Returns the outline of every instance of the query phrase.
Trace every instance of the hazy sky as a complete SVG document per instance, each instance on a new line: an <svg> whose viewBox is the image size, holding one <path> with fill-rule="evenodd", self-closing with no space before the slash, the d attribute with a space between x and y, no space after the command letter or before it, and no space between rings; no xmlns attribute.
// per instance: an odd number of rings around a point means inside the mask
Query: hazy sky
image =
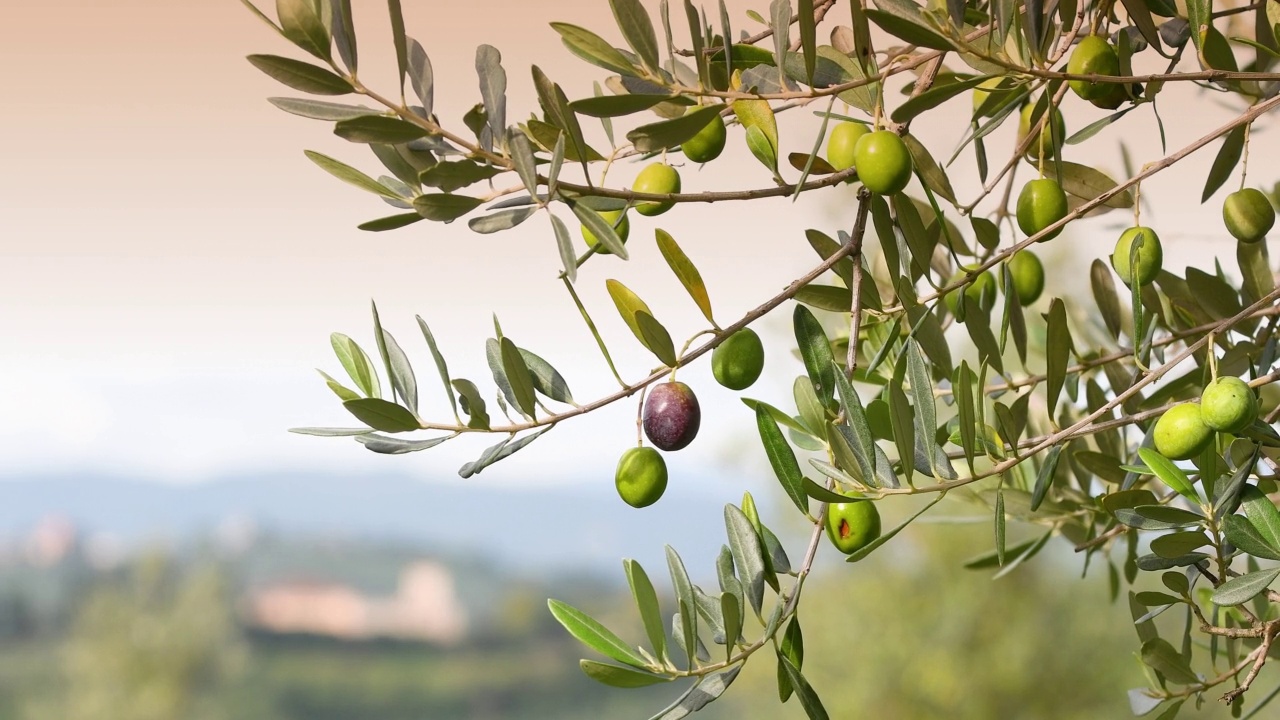
<svg viewBox="0 0 1280 720"><path fill-rule="evenodd" d="M332 135L327 125L280 113L264 97L295 95L243 61L249 52L299 56L234 0L177 3L152 0L39 3L0 0L0 61L8 70L5 112L0 114L0 368L6 388L0 403L0 477L96 470L166 481L188 481L237 472L310 469L369 473L393 470L446 478L487 444L483 438L397 459L374 456L349 441L292 436L291 425L351 426L352 422L312 369L342 372L327 346L330 331L351 333L373 353L368 304L377 299L385 325L417 361L425 415L441 419L449 413L412 315L419 312L431 323L455 373L488 385L482 347L496 311L507 334L560 367L581 400L616 388L555 276L559 263L545 219L493 237L473 234L465 226L422 223L394 233L364 234L355 225L396 211L322 173L303 157L303 148L319 150L379 175L373 155ZM706 276L718 316L728 323L815 263L802 229L836 230L851 225L853 190L839 187L803 200L679 208L659 219L633 217L630 264L609 257L587 265L579 286L629 379L641 377L652 363L617 318L603 289L606 277L620 278L645 298L678 339L700 330L699 316L655 250L654 227L674 233ZM523 118L533 105L528 67L537 62L575 98L588 94L597 71L571 57L546 22L572 20L620 43L606 0L439 3L406 0L407 25L435 61L437 113L453 125L477 98L473 48L484 41L501 49L510 81L509 119ZM633 441L634 404L623 404L567 425L484 477L507 482L610 479L615 457ZM1212 149L1144 188L1157 204L1145 218L1162 233L1171 266L1219 251L1234 266L1218 217L1220 199L1197 203ZM705 438L669 462L678 469L743 468L763 462L748 411L699 364L681 373L699 391L706 411ZM354 0L365 83L393 93L384 2ZM1213 100L1183 88L1162 95L1171 151L1228 118ZM1145 107L1097 137L1096 163L1119 177L1117 141L1123 131L1138 164L1160 158L1155 121ZM769 177L745 152L737 130L730 134L732 160L683 171L686 189L765 187ZM1109 248L1124 218L1112 215L1075 225L1054 247ZM945 112L912 128L937 156L947 157L964 130ZM798 362L775 354L756 394L785 405ZM783 115L784 152L809 149L818 120L804 109ZM1084 261L1045 249L1054 263L1050 291L1082 287ZM1272 133L1256 132L1252 180L1268 184L1277 145ZM1068 125L1077 129L1102 114L1069 96ZM966 163L952 171L962 197L972 196L972 168ZM791 312L786 308L764 323L765 333L785 334ZM767 2L730 2L736 27L751 27L743 10ZM628 183L638 167L622 164L610 180ZM1000 148L1013 140L1006 128L990 144Z"/></svg>

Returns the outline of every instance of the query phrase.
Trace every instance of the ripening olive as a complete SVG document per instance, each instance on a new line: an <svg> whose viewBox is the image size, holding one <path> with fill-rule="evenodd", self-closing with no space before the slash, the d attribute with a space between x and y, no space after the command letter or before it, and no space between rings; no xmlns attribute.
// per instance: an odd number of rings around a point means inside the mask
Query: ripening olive
<svg viewBox="0 0 1280 720"><path fill-rule="evenodd" d="M680 382L667 382L656 385L650 390L644 406L642 423L646 436L659 450L670 451L679 450L689 445L696 436L700 425L700 408L696 397L689 386Z"/></svg>

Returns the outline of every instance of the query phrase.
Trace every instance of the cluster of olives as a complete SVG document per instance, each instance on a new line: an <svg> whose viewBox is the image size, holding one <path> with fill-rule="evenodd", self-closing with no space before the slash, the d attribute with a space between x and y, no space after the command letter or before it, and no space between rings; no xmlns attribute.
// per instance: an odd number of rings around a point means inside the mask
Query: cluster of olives
<svg viewBox="0 0 1280 720"><path fill-rule="evenodd" d="M675 380L655 385L649 392L642 411L642 427L652 447L638 447L625 450L615 472L615 486L622 499L633 507L642 508L657 502L665 491L668 479L665 461L658 450L669 452L681 450L694 440L700 427L701 411L696 395L687 384ZM720 385L733 390L742 390L752 385L762 373L764 362L764 347L758 335L749 328L743 328L729 336L712 352L712 374Z"/></svg>
<svg viewBox="0 0 1280 720"><path fill-rule="evenodd" d="M1187 402L1172 407L1157 420L1153 432L1154 447L1161 455L1174 460L1182 460L1194 457L1205 451L1213 441L1215 431L1236 435L1253 424L1258 414L1258 401L1252 389L1238 377L1222 377L1214 380L1206 386L1198 402Z"/></svg>
<svg viewBox="0 0 1280 720"><path fill-rule="evenodd" d="M910 180L913 170L913 164L909 150L901 137L892 131L882 130L873 131L865 124L854 122L841 122L834 127L828 140L827 157L828 163L838 171L854 169L860 182L870 191L882 195L892 195L902 192Z"/></svg>

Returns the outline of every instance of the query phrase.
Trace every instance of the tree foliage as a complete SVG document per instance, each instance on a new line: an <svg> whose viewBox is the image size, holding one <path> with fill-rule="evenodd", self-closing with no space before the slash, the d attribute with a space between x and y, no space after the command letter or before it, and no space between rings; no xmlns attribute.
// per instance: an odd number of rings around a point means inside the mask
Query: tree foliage
<svg viewBox="0 0 1280 720"><path fill-rule="evenodd" d="M1273 583L1280 571L1280 512L1274 506L1277 404L1268 398L1237 426L1200 430L1199 390L1215 377L1244 377L1252 394L1277 380L1277 289L1265 239L1275 198L1233 195L1224 216L1237 240L1234 267L1163 268L1159 232L1142 224L1141 183L1196 152L1216 152L1201 202L1236 178L1245 191L1250 130L1280 103L1280 4L1145 1L1099 2L776 0L743 18L692 2L609 0L617 27L592 29L552 22L568 51L603 72L594 96L573 99L537 65L530 70L539 105L525 116L507 105L508 74L496 47L477 49L478 98L460 122L435 114L433 66L422 44L407 35L399 0L388 1L399 75L375 89L359 75L355 23L346 0L278 0L276 19L252 10L309 60L254 54L253 65L295 91L318 96L362 95L372 106L303 98L272 98L286 112L331 123L337 137L369 147L386 172L376 177L325 154L306 154L323 170L399 210L360 226L376 232L464 219L476 233L498 233L532 221L545 222L564 270L559 275L620 389L599 399L574 399L565 376L497 324L485 350L492 386L453 375L425 320L417 318L449 403L442 419L431 419L410 356L374 315L374 356L344 334L331 339L349 383L321 374L360 427L297 429L313 435L352 436L374 453L416 453L465 434L492 434L498 441L460 471L467 478L510 456L563 422L644 393L757 320L792 300L795 343L805 369L795 383L795 411L746 398L780 486L813 530L803 553L792 558L760 517L750 495L724 508L726 543L716 561L716 587L694 585L677 550L667 548L672 595L664 606L647 571L630 560L624 565L649 644L636 646L572 606L551 600L551 614L598 657L581 661L586 675L617 688L681 682L674 701L654 718L682 718L718 698L757 654L774 655L780 699L799 704L811 719L829 716L807 676L798 611L831 504L854 499L889 505L911 494L932 498L847 556L860 562L951 493L982 504L992 517L993 550L970 566L1007 575L1059 537L1112 575L1114 599L1128 595L1149 685L1129 692L1133 712L1166 718L1216 692L1239 714L1280 630ZM613 279L604 280L621 320L659 367L640 380L623 380L596 325L612 310L585 306L575 285L600 280L582 269L628 260L626 214L658 215L674 204L726 203L841 191L848 182L859 185L846 227L805 233L820 262L741 318L715 318L710 290L674 232L655 231L663 256L709 326L680 345L638 292ZM1195 83L1203 97L1233 108L1234 119L1120 179L1065 157L1112 125L1123 128L1149 112L1166 138L1159 100L1170 83ZM1093 259L1088 280L1066 296L1041 298L1033 249L1085 215L1109 212L1134 218L1112 257ZM763 167L754 186L687 191L666 161L688 143L690 156L715 158L719 122ZM810 151L785 154L776 115L814 106ZM911 133L923 121L968 127L949 155ZM607 170L623 160L652 163L636 188L612 187ZM1106 114L1069 135L1058 106L1089 102ZM975 166L982 185L973 198L961 199L947 172L959 162ZM1018 124L1018 142L1006 155L987 146L992 132ZM567 229L576 220L594 240L583 253ZM1186 618L1176 629L1158 628L1154 619L1172 609ZM971 111L952 111L959 96L972 97ZM839 130L849 146L821 148ZM1138 60L1165 70L1138 73ZM1157 578L1163 590L1137 590Z"/></svg>

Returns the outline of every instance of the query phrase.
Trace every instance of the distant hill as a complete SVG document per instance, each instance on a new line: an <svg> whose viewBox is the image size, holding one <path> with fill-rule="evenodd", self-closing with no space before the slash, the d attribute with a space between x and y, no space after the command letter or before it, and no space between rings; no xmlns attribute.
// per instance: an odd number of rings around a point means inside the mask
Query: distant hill
<svg viewBox="0 0 1280 720"><path fill-rule="evenodd" d="M157 540L180 542L209 535L226 526L252 526L271 534L391 541L440 552L480 555L514 569L547 568L562 572L607 570L621 579L620 559L631 556L665 575L664 542L675 546L697 577L710 568L724 537L720 508L724 502L738 502L740 495L720 495L724 483L697 491L674 482L660 504L639 512L618 500L611 483L526 490L427 481L400 476L347 477L301 474L230 478L191 485L170 485L105 476L49 477L0 481L0 537L13 538L26 534L42 517L66 515L87 535L107 534L128 545Z"/></svg>

